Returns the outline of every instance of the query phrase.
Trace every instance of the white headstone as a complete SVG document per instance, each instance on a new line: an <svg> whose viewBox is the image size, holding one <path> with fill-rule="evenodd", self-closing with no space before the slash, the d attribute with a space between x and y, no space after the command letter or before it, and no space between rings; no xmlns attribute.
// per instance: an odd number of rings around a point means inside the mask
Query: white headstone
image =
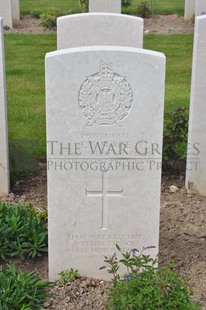
<svg viewBox="0 0 206 310"><path fill-rule="evenodd" d="M121 13L121 0L89 0L89 12L106 12L117 13Z"/></svg>
<svg viewBox="0 0 206 310"><path fill-rule="evenodd" d="M47 137L49 230L49 274L50 280L57 279L59 272L70 268L78 269L80 274L97 278L108 278L107 273L98 269L104 264L104 255L113 255L116 243L124 250L146 246L157 246L148 252L154 257L158 252L161 172L160 171L163 123L164 90L165 72L165 58L163 54L141 49L118 47L86 47L82 48L67 49L47 54L46 59Z"/></svg>
<svg viewBox="0 0 206 310"><path fill-rule="evenodd" d="M0 15L3 19L3 25L12 28L12 11L11 0L1 0L0 3Z"/></svg>
<svg viewBox="0 0 206 310"><path fill-rule="evenodd" d="M185 20L191 20L191 19L195 13L196 0L185 0L185 4L184 17Z"/></svg>
<svg viewBox="0 0 206 310"><path fill-rule="evenodd" d="M141 48L143 47L143 19L137 17L120 14L108 13L86 13L84 14L77 14L66 16L61 17L57 19L57 49L63 49L73 47L89 46L100 45L125 46Z"/></svg>
<svg viewBox="0 0 206 310"><path fill-rule="evenodd" d="M206 16L201 16L196 17L195 28L193 54L192 77L191 89L190 106L189 128L188 147L187 165L186 178L186 187L192 192L201 194L206 196L206 123L205 119L206 113Z"/></svg>
<svg viewBox="0 0 206 310"><path fill-rule="evenodd" d="M20 11L19 4L19 0L12 0L12 19L15 20L20 20Z"/></svg>
<svg viewBox="0 0 206 310"><path fill-rule="evenodd" d="M196 16L205 15L206 15L206 0L196 0L196 4L195 13Z"/></svg>
<svg viewBox="0 0 206 310"><path fill-rule="evenodd" d="M7 195L9 192L9 184L8 151L8 143L7 122L7 110L6 97L5 76L5 70L4 49L3 24L3 20L4 19L0 18L0 141L1 145L0 150L0 196Z"/></svg>

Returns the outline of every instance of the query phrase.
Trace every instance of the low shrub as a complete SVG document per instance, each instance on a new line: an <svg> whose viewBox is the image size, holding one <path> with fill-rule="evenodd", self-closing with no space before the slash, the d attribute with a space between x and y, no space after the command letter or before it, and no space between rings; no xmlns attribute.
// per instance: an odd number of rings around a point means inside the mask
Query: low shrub
<svg viewBox="0 0 206 310"><path fill-rule="evenodd" d="M137 15L142 18L149 18L147 17L151 16L152 12L151 7L148 3L147 1L145 1L141 2L138 6L137 11Z"/></svg>
<svg viewBox="0 0 206 310"><path fill-rule="evenodd" d="M51 11L47 12L46 12L40 15L40 18L42 21L41 25L45 28L43 29L50 30L55 30L57 26L57 19L59 16L59 14L55 12Z"/></svg>
<svg viewBox="0 0 206 310"><path fill-rule="evenodd" d="M7 265L7 271L3 271L0 267L0 309L5 310L39 310L43 309L42 307L43 303L47 297L50 297L46 290L47 288L51 287L50 282L42 282L37 272L23 273L13 265Z"/></svg>
<svg viewBox="0 0 206 310"><path fill-rule="evenodd" d="M45 216L44 212L38 213L29 203L27 206L17 205L0 204L0 258L6 260L4 259L15 257L19 257L23 259L27 257L32 258L41 256L43 252L44 253L48 251L48 243L47 238L48 234L45 221Z"/></svg>
<svg viewBox="0 0 206 310"><path fill-rule="evenodd" d="M164 131L163 146L163 170L167 171L172 169L173 171L182 169L185 170L186 157L187 149L188 125L188 108L184 107L176 107L172 112L165 115Z"/></svg>
<svg viewBox="0 0 206 310"><path fill-rule="evenodd" d="M83 13L84 12L88 12L89 8L89 1L87 0L79 0L80 7Z"/></svg>
<svg viewBox="0 0 206 310"><path fill-rule="evenodd" d="M132 0L122 0L122 7L126 8L130 6L132 6Z"/></svg>
<svg viewBox="0 0 206 310"><path fill-rule="evenodd" d="M129 252L123 253L118 245L117 247L118 251L122 254L122 258L118 260L115 254L109 258L105 256L105 261L108 265L108 272L113 275L113 284L108 296L108 300L106 306L107 310L140 310L138 309L147 310L155 310L159 309L166 310L173 310L177 309L182 310L198 310L199 308L198 304L192 301L191 296L191 292L188 287L187 281L179 276L172 266L156 268L157 260L143 253L150 247L145 248L140 251L133 249ZM123 266L127 270L122 278L118 272L119 268Z"/></svg>

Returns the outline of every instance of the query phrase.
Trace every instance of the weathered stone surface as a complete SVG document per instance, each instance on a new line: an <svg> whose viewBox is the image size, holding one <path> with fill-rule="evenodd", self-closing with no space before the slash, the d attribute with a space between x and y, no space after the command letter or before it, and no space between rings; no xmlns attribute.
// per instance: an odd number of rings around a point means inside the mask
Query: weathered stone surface
<svg viewBox="0 0 206 310"><path fill-rule="evenodd" d="M185 4L184 19L187 20L191 20L191 19L195 13L196 0L185 0Z"/></svg>
<svg viewBox="0 0 206 310"><path fill-rule="evenodd" d="M20 20L20 13L19 0L11 0L12 2L12 19L15 20Z"/></svg>
<svg viewBox="0 0 206 310"><path fill-rule="evenodd" d="M206 1L204 0L196 0L195 15L197 16L206 15Z"/></svg>
<svg viewBox="0 0 206 310"><path fill-rule="evenodd" d="M186 185L187 189L194 193L198 193L202 195L206 195L206 125L205 119L206 111L206 16L200 16L196 17L195 28L194 41L193 54L192 77L191 87L190 108L189 126L188 149L187 162L186 181Z"/></svg>
<svg viewBox="0 0 206 310"><path fill-rule="evenodd" d="M13 0L1 0L0 3L0 15L3 19L3 25L12 28L12 5L11 1Z"/></svg>
<svg viewBox="0 0 206 310"><path fill-rule="evenodd" d="M86 13L84 14L77 14L66 16L61 17L57 19L57 49L63 49L72 47L91 46L100 45L125 46L141 48L143 47L143 19L137 17L120 14L106 13Z"/></svg>
<svg viewBox="0 0 206 310"><path fill-rule="evenodd" d="M115 244L119 244L123 251L150 246L156 246L146 252L154 257L158 252L161 166L165 70L165 58L163 54L140 49L121 47L101 47L71 48L47 54L46 65L47 135L49 229L49 268L50 280L56 280L59 272L72 267L79 270L80 274L97 278L108 278L107 274L98 269L103 265L104 256L113 254L115 250Z"/></svg>
<svg viewBox="0 0 206 310"><path fill-rule="evenodd" d="M0 196L7 195L9 191L9 170L8 165L9 167L8 160L8 143L7 122L7 109L6 96L5 75L5 69L4 48L3 27L3 21L1 17L0 20L0 141L1 145L0 150Z"/></svg>
<svg viewBox="0 0 206 310"><path fill-rule="evenodd" d="M106 12L117 13L121 13L121 0L89 0L89 12Z"/></svg>

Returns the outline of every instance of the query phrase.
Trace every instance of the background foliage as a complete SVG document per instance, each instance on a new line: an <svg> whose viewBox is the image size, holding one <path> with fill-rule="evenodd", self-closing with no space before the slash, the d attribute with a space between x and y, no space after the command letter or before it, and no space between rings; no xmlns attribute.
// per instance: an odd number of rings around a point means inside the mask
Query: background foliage
<svg viewBox="0 0 206 310"><path fill-rule="evenodd" d="M7 88L8 104L9 130L9 136L10 140L35 140L36 145L33 149L29 148L31 155L38 157L40 156L45 157L46 153L46 135L45 104L44 58L46 53L56 49L56 34L38 34L34 35L24 34L8 34L5 36L6 58ZM166 82L165 113L171 113L177 107L188 107L190 90L193 37L192 35L146 35L144 38L144 48L165 53L167 59Z"/></svg>
<svg viewBox="0 0 206 310"><path fill-rule="evenodd" d="M20 5L21 15L30 14L37 16L48 11L55 11L56 13L66 15L64 14L81 13L80 0L57 0L59 1L53 0L21 0ZM160 14L168 14L177 13L183 15L184 5L184 0L147 0L148 4L154 7L154 12ZM136 14L138 6L144 0L132 0L132 5L126 8L123 8L123 13L132 14ZM125 3L129 0L124 0Z"/></svg>

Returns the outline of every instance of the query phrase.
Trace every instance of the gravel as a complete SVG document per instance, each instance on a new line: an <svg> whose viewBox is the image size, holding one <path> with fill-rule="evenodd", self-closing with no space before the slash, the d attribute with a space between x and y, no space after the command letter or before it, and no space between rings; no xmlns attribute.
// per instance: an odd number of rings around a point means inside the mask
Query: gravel
<svg viewBox="0 0 206 310"><path fill-rule="evenodd" d="M61 286L57 285L50 291L59 298L52 298L45 302L44 307L51 310L78 310L82 309L89 310L105 310L105 304L107 297L107 290L111 287L111 283L106 281L93 279L92 278L80 277L73 282L69 285L65 285Z"/></svg>

